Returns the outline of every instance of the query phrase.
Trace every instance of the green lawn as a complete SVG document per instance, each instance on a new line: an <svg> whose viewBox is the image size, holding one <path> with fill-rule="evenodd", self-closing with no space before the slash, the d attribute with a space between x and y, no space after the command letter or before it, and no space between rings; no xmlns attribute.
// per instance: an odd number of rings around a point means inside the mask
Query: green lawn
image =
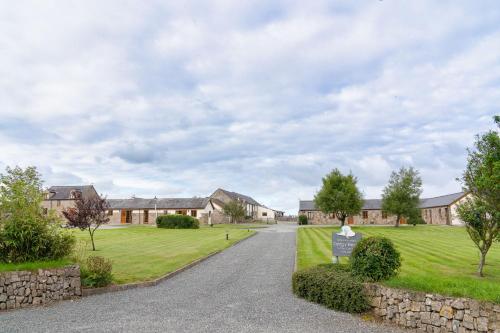
<svg viewBox="0 0 500 333"><path fill-rule="evenodd" d="M383 283L391 287L439 293L446 295L468 297L500 303L500 245L497 243L493 245L488 254L484 271L485 277L481 279L475 275L479 256L477 249L469 238L464 228L456 227L424 226L407 226L399 228L387 227L353 227L353 231L360 232L365 236L380 235L390 238L401 253L403 260L401 270L398 276ZM297 263L299 269L308 267L323 263L331 262L331 236L333 231L338 232L340 227L305 227L298 230L298 240ZM342 262L347 262L347 258L342 258Z"/></svg>
<svg viewBox="0 0 500 333"><path fill-rule="evenodd" d="M0 263L0 272L11 271L20 271L25 270L34 271L38 269L44 269L59 268L63 267L72 263L70 259L65 259L61 260L48 261L36 262L28 262L15 264L13 263Z"/></svg>
<svg viewBox="0 0 500 333"><path fill-rule="evenodd" d="M220 227L216 228L185 229L181 230L169 229L163 229L145 226L138 226L129 228L120 228L109 230L98 230L95 234L95 240L97 251L92 251L88 233L77 230L73 231L77 238L88 242L86 255L98 255L111 259L113 263L114 282L120 284L152 280L182 267L197 259L201 258L215 251L226 248L238 240L248 237L256 231L245 229L228 228L229 236L229 241L225 240L226 229Z"/></svg>

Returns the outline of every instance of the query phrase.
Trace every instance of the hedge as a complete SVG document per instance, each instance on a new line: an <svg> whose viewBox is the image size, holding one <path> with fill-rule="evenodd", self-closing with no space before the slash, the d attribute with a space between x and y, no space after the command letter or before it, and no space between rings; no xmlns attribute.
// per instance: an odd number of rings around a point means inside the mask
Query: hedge
<svg viewBox="0 0 500 333"><path fill-rule="evenodd" d="M364 289L362 281L358 278L352 276L350 270L349 266L334 264L326 264L295 272L292 278L292 284L294 293L298 296L310 301L324 305L328 308L340 311L355 313L360 313L366 311L370 308Z"/></svg>
<svg viewBox="0 0 500 333"><path fill-rule="evenodd" d="M298 224L301 225L307 225L308 223L308 219L306 215L299 215L298 218Z"/></svg>
<svg viewBox="0 0 500 333"><path fill-rule="evenodd" d="M199 229L199 222L196 218L186 215L179 215L162 215L157 217L156 222L158 228L179 229Z"/></svg>

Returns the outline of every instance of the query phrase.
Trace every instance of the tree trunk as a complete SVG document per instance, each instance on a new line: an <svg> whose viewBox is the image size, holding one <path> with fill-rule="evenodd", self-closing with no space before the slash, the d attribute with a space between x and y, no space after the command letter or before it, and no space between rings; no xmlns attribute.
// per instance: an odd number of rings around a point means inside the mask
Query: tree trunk
<svg viewBox="0 0 500 333"><path fill-rule="evenodd" d="M480 251L481 254L480 261L478 268L478 273L477 271L478 276L482 277L484 276L483 273L484 264L485 264L486 253L483 253L483 251Z"/></svg>
<svg viewBox="0 0 500 333"><path fill-rule="evenodd" d="M90 228L89 226L89 232L91 240L93 251L96 251L94 242L93 233Z"/></svg>
<svg viewBox="0 0 500 333"><path fill-rule="evenodd" d="M399 227L400 215L397 215L396 224L395 222L395 227Z"/></svg>
<svg viewBox="0 0 500 333"><path fill-rule="evenodd" d="M341 226L341 227L345 225L345 218L344 216L341 220L340 218Z"/></svg>

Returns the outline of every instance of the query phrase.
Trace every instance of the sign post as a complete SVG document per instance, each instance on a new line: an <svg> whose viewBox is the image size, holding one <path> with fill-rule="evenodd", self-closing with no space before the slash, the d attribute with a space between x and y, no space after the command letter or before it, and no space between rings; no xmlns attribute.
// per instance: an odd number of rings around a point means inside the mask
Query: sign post
<svg viewBox="0 0 500 333"><path fill-rule="evenodd" d="M349 226L343 226L341 233L332 233L332 252L333 256L332 259L333 263L339 263L339 256L350 256L354 248L359 241L362 237L362 234L358 233L353 233Z"/></svg>

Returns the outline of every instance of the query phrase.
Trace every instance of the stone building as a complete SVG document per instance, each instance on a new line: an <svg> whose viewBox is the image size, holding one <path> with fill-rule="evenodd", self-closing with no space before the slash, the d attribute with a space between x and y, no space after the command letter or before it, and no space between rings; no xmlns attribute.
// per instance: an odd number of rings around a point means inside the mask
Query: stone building
<svg viewBox="0 0 500 333"><path fill-rule="evenodd" d="M456 213L457 204L464 200L468 194L461 192L436 197L421 199L420 205L422 217L427 224L448 225L463 225ZM361 225L394 225L397 217L389 215L381 209L382 199L368 199L364 201L361 214L353 216L349 216L346 221L346 224ZM310 224L340 224L340 221L332 214L327 215L318 210L311 199L304 201L299 201L299 215L306 215ZM399 222L402 224L408 223L404 218Z"/></svg>
<svg viewBox="0 0 500 333"><path fill-rule="evenodd" d="M219 203L218 207L222 208L223 205L232 201L238 201L244 206L245 210L246 216L254 219L258 219L258 211L260 204L255 200L249 196L244 195L239 193L229 191L219 188L209 197L213 199L217 199Z"/></svg>
<svg viewBox="0 0 500 333"><path fill-rule="evenodd" d="M107 199L110 206L108 213L110 220L109 224L152 224L156 223L156 217L160 215L176 214L187 215L200 219L200 223L209 223L211 220L214 206L209 198L198 198L154 198L150 199L142 198L120 199Z"/></svg>
<svg viewBox="0 0 500 333"><path fill-rule="evenodd" d="M44 213L48 213L48 210L53 210L60 216L64 218L62 211L67 208L71 208L75 206L75 201L80 195L84 197L99 196L95 189L93 185L77 185L73 186L53 186L47 189L44 193L44 199L42 202L42 208L44 209Z"/></svg>

